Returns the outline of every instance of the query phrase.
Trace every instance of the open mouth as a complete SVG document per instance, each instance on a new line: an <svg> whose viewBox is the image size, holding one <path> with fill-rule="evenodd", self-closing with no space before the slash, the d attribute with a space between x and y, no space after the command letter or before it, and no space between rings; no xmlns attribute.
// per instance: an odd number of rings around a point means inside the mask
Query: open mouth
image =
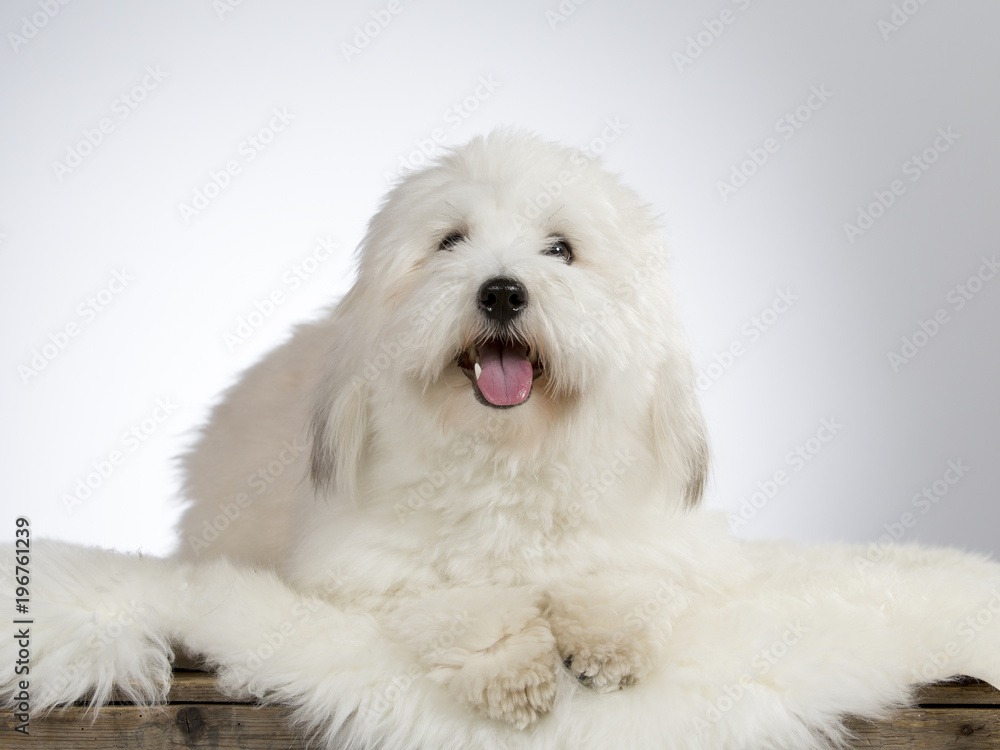
<svg viewBox="0 0 1000 750"><path fill-rule="evenodd" d="M522 404L530 397L533 382L543 371L536 351L526 343L495 338L472 344L457 357L457 363L472 383L477 400L484 404L498 408L508 408Z"/></svg>

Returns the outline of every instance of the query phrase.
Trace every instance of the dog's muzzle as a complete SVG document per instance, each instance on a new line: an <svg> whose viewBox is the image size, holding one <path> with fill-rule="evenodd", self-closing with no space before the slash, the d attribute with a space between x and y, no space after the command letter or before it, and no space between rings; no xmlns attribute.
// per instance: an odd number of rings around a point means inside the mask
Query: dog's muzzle
<svg viewBox="0 0 1000 750"><path fill-rule="evenodd" d="M489 329L495 332L486 339L476 341L458 356L458 364L473 383L477 398L483 403L500 408L507 408L522 404L529 398L534 379L540 372L537 353L514 333L514 323L528 304L528 294L522 283L510 277L491 277L478 290L477 303L480 313L490 324Z"/></svg>

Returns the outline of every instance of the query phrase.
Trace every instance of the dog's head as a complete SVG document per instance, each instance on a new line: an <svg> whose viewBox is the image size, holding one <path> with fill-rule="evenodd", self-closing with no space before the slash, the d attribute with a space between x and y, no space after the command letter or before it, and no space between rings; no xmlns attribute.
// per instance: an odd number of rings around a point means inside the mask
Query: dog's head
<svg viewBox="0 0 1000 750"><path fill-rule="evenodd" d="M647 205L599 165L576 150L559 147L522 132L504 130L474 140L407 178L392 190L371 223L361 249L358 280L338 309L343 341L335 342L328 389L320 400L314 427L313 480L322 485L333 477L347 490L372 434L394 418L420 413L428 425L462 435L490 421L499 442L512 447L560 439L555 430L604 428L613 440L614 428L593 423L609 417L634 432L648 432L667 471L682 480L691 503L700 497L707 459L702 420L694 396L691 370L673 311L659 227ZM586 411L591 424L577 417Z"/></svg>

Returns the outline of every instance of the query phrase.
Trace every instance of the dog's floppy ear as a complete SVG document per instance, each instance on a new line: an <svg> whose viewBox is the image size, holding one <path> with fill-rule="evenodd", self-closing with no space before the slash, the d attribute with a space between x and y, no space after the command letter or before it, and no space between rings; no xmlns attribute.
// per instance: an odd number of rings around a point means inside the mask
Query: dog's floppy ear
<svg viewBox="0 0 1000 750"><path fill-rule="evenodd" d="M652 411L654 442L665 469L683 487L686 504L692 508L700 502L707 481L709 468L709 450L705 423L695 391L692 369L685 358L678 357L677 360L663 363L658 367L655 390L652 401Z"/></svg>
<svg viewBox="0 0 1000 750"><path fill-rule="evenodd" d="M367 382L356 376L340 387L328 386L325 393L318 398L312 415L311 432L312 439L310 477L319 495L334 491L345 495L353 500L357 498L358 474L369 437L369 390Z"/></svg>

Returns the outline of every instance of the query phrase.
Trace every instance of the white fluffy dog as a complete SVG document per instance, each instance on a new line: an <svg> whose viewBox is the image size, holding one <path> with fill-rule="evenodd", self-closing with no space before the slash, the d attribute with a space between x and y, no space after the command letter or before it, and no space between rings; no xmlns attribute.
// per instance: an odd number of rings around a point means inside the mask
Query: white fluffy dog
<svg viewBox="0 0 1000 750"><path fill-rule="evenodd" d="M372 222L361 249L357 283L327 317L300 329L228 392L185 462L190 507L182 523L184 560L152 560L55 544L34 546L36 612L31 708L37 710L90 695L99 704L119 682L141 700L162 698L174 646L205 659L229 691L296 706L298 720L334 747L427 748L810 748L837 740L844 714L875 715L906 700L910 685L965 673L1000 684L1000 565L960 553L900 545L875 557L862 549L740 543L728 537L723 520L697 509L709 457L688 354L677 322L657 223L647 205L589 158L522 133L501 130L454 151L395 187ZM18 689L9 637L0 646L5 695Z"/></svg>

